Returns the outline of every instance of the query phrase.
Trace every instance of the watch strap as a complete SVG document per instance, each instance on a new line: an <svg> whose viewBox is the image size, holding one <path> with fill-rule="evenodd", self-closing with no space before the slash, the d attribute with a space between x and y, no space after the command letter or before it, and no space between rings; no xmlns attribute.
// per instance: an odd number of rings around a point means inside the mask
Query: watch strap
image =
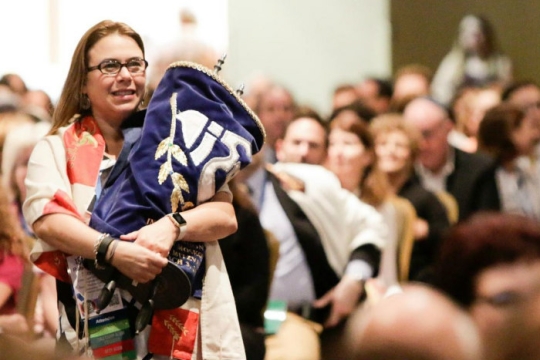
<svg viewBox="0 0 540 360"><path fill-rule="evenodd" d="M100 240L96 249L95 255L95 259L96 267L98 268L102 268L106 266L107 262L106 256L107 254L108 249L110 245L115 239L108 234L103 234L103 235Z"/></svg>
<svg viewBox="0 0 540 360"><path fill-rule="evenodd" d="M179 230L179 234L177 238L177 240L182 240L184 237L187 230L187 222L179 212L173 212L175 213L171 213L167 214L168 217Z"/></svg>

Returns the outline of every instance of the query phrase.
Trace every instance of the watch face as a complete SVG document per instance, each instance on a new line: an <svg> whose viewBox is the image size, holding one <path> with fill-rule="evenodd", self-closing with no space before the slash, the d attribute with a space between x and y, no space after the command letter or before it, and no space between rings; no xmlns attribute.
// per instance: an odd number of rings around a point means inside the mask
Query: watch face
<svg viewBox="0 0 540 360"><path fill-rule="evenodd" d="M172 216L177 223L181 226L186 225L186 220L182 217L180 213L176 212L171 214L173 215Z"/></svg>

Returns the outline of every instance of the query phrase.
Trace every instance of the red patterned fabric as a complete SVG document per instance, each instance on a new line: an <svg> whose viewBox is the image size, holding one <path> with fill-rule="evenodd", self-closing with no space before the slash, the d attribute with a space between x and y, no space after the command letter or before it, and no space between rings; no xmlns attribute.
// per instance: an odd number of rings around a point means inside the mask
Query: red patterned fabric
<svg viewBox="0 0 540 360"><path fill-rule="evenodd" d="M195 312L179 308L171 310L160 310L155 312L152 321L152 330L150 334L148 347L150 352L159 355L172 356L176 359L191 359L194 348L198 330L199 314Z"/></svg>

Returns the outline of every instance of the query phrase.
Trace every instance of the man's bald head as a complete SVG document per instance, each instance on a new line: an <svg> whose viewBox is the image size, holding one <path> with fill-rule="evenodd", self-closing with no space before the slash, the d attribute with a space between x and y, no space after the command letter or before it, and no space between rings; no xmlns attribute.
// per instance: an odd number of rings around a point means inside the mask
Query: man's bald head
<svg viewBox="0 0 540 360"><path fill-rule="evenodd" d="M405 121L415 127L422 135L422 139L420 143L420 151L418 159L424 167L435 173L439 172L446 162L449 149L447 138L453 126L449 113L445 107L431 98L425 97L420 97L411 101L405 108L403 114Z"/></svg>
<svg viewBox="0 0 540 360"><path fill-rule="evenodd" d="M481 340L475 325L467 313L442 294L426 286L418 285L409 285L404 288L404 292L383 299L368 311L360 313L356 323L352 329L350 341L352 345L355 360L482 360Z"/></svg>

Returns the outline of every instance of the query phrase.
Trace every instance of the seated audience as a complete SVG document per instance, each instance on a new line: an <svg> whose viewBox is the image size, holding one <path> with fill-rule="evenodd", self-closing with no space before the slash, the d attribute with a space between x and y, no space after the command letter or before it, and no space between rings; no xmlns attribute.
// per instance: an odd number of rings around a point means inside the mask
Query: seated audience
<svg viewBox="0 0 540 360"><path fill-rule="evenodd" d="M495 180L495 165L493 159L484 154L473 154L464 152L450 145L447 140L448 135L453 128L453 124L448 111L443 105L428 97L422 97L413 100L407 105L403 113L405 121L417 129L421 135L418 158L414 167L422 185L427 189L434 192L444 190L452 194L458 203L460 220L464 219L473 213L480 210L498 210L500 206L497 187Z"/></svg>
<svg viewBox="0 0 540 360"><path fill-rule="evenodd" d="M536 146L540 139L540 130L533 118L528 116L519 108L511 104L506 103L495 107L487 112L480 125L478 134L479 142L479 150L493 156L497 164L496 177L502 211L522 214L540 220L540 175L530 171L521 163L517 161L519 157L532 157Z"/></svg>
<svg viewBox="0 0 540 360"><path fill-rule="evenodd" d="M325 358L324 350L327 337L342 330L341 326L350 313L357 307L363 295L363 281L377 275L380 253L386 241L387 233L381 216L373 207L362 202L349 191L342 189L338 179L329 171L320 165L326 157L327 135L325 124L314 118L303 116L291 121L283 136L276 143L278 163L268 166L264 162L245 182L252 191L252 198L259 210L261 224L280 241L279 257L271 284L269 300L284 302L289 313L296 313L287 316L277 332L267 338L267 359L316 359Z"/></svg>

